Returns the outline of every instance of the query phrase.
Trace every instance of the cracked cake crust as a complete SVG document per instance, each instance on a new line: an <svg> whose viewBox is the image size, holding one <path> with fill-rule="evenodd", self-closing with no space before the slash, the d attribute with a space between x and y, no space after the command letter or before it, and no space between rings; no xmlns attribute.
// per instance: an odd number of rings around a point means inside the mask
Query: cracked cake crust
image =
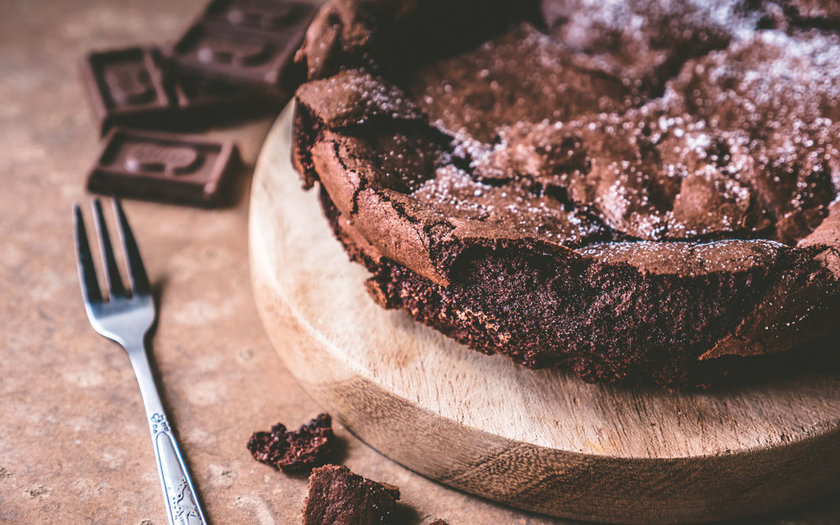
<svg viewBox="0 0 840 525"><path fill-rule="evenodd" d="M671 386L705 383L698 371L725 367L708 364L726 356L750 356L785 351L835 328L840 294L840 205L835 199L840 181L840 34L803 19L778 2L685 2L678 12L667 11L655 0L639 3L606 2L613 21L584 8L589 0L545 2L539 5L488 3L483 25L469 24L477 6L473 0L459 0L447 23L462 32L425 49L436 3L405 3L398 24L414 28L395 45L387 45L397 32L380 28L392 14L378 2L333 1L324 6L309 30L298 58L307 68L310 80L297 91L293 161L308 186L320 181L325 212L349 254L372 272L367 288L383 307L398 308L479 351L502 353L529 367L567 366L589 381L653 380ZM401 63L394 49L412 48Z"/></svg>

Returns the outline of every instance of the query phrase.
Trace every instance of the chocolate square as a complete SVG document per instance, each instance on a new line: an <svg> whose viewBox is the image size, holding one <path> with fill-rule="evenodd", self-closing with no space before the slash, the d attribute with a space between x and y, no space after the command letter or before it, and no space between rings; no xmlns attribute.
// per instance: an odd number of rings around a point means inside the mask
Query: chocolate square
<svg viewBox="0 0 840 525"><path fill-rule="evenodd" d="M284 100L277 95L257 94L243 88L197 78L176 76L163 62L160 49L152 46L94 52L87 55L82 63L82 73L101 136L113 126L170 130L192 130L229 120L236 120L278 113Z"/></svg>
<svg viewBox="0 0 840 525"><path fill-rule="evenodd" d="M106 137L104 147L88 177L88 190L97 193L144 198L162 201L186 202L201 205L219 205L238 158L235 146L231 141L214 142L194 137L158 132L140 131L122 128L113 128Z"/></svg>
<svg viewBox="0 0 840 525"><path fill-rule="evenodd" d="M168 58L180 75L197 77L269 91L280 91L291 86L296 82L283 77L291 74L293 57L302 40L305 29L315 10L315 6L306 3L257 0L218 0L211 3L196 23L191 26L172 48Z"/></svg>
<svg viewBox="0 0 840 525"><path fill-rule="evenodd" d="M153 47L133 47L131 48L89 53L82 62L82 74L98 125L101 135L111 126L117 124L129 124L137 126L163 127L173 102L167 90L160 65L161 60L160 51Z"/></svg>

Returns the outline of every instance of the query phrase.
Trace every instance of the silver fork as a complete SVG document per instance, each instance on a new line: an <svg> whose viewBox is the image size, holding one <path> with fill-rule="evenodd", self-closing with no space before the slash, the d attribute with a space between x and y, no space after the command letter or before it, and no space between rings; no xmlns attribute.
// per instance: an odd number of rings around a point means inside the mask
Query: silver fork
<svg viewBox="0 0 840 525"><path fill-rule="evenodd" d="M105 298L99 287L81 209L78 204L74 208L78 268L85 308L93 328L102 335L118 343L126 350L140 387L153 442L158 472L167 508L169 525L202 525L207 523L179 448L166 416L149 363L145 341L147 332L154 324L156 313L148 279L138 247L119 200L113 200L129 271L132 289L126 289L121 278L99 199L92 202L109 290L109 297Z"/></svg>

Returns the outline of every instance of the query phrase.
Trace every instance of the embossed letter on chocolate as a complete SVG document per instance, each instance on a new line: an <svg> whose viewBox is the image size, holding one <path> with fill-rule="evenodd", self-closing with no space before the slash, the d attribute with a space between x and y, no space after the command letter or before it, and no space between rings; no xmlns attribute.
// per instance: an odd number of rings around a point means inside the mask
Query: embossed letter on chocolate
<svg viewBox="0 0 840 525"><path fill-rule="evenodd" d="M150 172L156 172L168 175L187 175L195 172L202 160L200 152L190 147L167 147L159 144L141 143L127 147L128 152L124 166L131 173Z"/></svg>
<svg viewBox="0 0 840 525"><path fill-rule="evenodd" d="M155 101L157 93L148 70L139 62L132 63L117 63L105 69L103 76L110 96L117 104L143 104Z"/></svg>
<svg viewBox="0 0 840 525"><path fill-rule="evenodd" d="M216 204L220 201L236 159L236 149L232 142L216 143L179 135L114 128L107 137L105 146L89 176L88 190L98 193L125 195L169 201L182 201L205 205Z"/></svg>
<svg viewBox="0 0 840 525"><path fill-rule="evenodd" d="M263 89L275 90L283 87L283 75L302 39L304 30L314 10L313 6L304 3L243 0L218 0L211 3L202 16L175 45L171 54L172 63L181 73L240 85L245 84Z"/></svg>

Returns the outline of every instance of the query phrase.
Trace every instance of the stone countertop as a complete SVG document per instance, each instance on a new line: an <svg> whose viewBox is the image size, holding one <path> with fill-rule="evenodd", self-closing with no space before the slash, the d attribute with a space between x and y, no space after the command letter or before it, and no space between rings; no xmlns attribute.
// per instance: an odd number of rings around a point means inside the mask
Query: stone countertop
<svg viewBox="0 0 840 525"><path fill-rule="evenodd" d="M0 337L2 341L0 376L0 523L41 523L165 525L166 519L139 392L124 351L92 331L82 308L75 266L71 214L72 204L91 200L84 190L85 176L98 149L98 141L78 72L79 59L87 50L173 40L200 10L204 0L169 2L162 0L6 0L0 3L0 162L3 167L3 189L0 193ZM241 171L234 204L222 209L208 210L135 201L125 203L152 280L161 290L161 309L152 351L167 406L210 520L217 524L298 522L306 487L304 476L286 476L254 461L244 446L252 432L281 421L293 428L319 413L319 407L297 384L276 355L263 332L251 297L247 251L248 168ZM512 510L450 489L415 474L384 458L336 423L346 465L360 474L401 487L405 522L421 524L442 517L453 525L483 523L564 524L569 522ZM773 515L751 519L749 523L792 524L838 523L840 498L834 495ZM207 131L209 137L235 138L247 165L253 166L269 121Z"/></svg>

